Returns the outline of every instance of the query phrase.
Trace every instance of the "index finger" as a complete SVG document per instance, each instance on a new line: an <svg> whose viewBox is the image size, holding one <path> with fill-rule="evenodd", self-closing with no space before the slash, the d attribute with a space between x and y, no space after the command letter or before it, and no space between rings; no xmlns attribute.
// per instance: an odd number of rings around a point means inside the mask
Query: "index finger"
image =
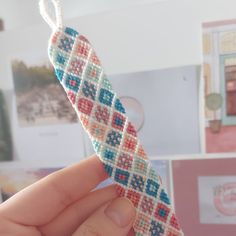
<svg viewBox="0 0 236 236"><path fill-rule="evenodd" d="M84 196L93 189L102 181L107 178L107 176L102 163L96 155L82 161L78 164L72 166L58 171L25 189L14 196L0 206L0 215L17 223L28 225L42 225L47 223L63 210L66 207Z"/></svg>

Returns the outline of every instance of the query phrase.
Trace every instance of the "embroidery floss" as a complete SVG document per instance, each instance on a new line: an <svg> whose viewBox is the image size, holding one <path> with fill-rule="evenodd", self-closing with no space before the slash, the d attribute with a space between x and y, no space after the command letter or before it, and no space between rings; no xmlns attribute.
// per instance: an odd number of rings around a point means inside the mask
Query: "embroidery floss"
<svg viewBox="0 0 236 236"><path fill-rule="evenodd" d="M40 6L41 14L51 27L54 30L49 43L49 58L54 67L58 79L63 87L83 126L87 132L93 144L96 153L103 163L106 171L116 184L119 195L129 198L133 203L137 210L137 217L133 227L137 236L182 236L183 234L178 223L165 190L162 185L159 177L152 167L138 138L134 127L125 115L125 109L114 91L111 84L108 79L94 50L88 40L74 29L67 27L62 27L60 8L59 1L51 0L56 10L56 22L53 21L51 17L47 12L45 0L40 0Z"/></svg>

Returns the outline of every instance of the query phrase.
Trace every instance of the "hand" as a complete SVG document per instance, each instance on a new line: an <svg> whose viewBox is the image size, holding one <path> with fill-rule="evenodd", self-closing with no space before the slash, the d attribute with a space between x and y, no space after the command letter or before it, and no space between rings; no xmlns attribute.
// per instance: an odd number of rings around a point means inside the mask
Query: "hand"
<svg viewBox="0 0 236 236"><path fill-rule="evenodd" d="M61 170L54 173L18 193L8 200L0 205L0 235L9 236L90 236L96 235L103 236L121 236L134 235L132 227L135 217L135 210L131 202L124 198L118 198L116 193L115 186L111 186L98 190L92 191L99 183L107 178L105 171L101 162L95 155L78 164Z"/></svg>

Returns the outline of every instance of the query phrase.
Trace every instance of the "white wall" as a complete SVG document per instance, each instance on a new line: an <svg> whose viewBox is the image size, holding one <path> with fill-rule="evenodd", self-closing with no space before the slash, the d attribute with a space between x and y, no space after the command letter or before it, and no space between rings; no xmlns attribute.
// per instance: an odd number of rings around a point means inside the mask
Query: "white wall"
<svg viewBox="0 0 236 236"><path fill-rule="evenodd" d="M66 19L80 15L72 24L83 33L87 34L95 46L102 59L103 63L109 74L119 73L169 67L190 64L201 64L201 21L206 21L223 19L236 17L236 0L145 0L123 0L119 1L111 0L66 0L62 1L64 15ZM19 28L23 28L43 23L38 11L38 1L26 0L7 0L9 1L0 0L0 17L6 18L6 29ZM44 36L46 41L47 35Z"/></svg>
<svg viewBox="0 0 236 236"><path fill-rule="evenodd" d="M194 64L199 64L201 56L201 39L199 22L193 14L192 7L186 0L179 4L175 1L166 1L166 2L141 5L109 12L83 16L73 20L70 20L65 23L74 27L87 36L93 44L102 61L107 73L112 74L132 72L183 65ZM0 40L2 47L2 56L0 59L0 68L4 75L4 80L0 80L2 82L1 87L12 88L12 84L9 78L9 74L6 70L6 61L11 55L25 50L26 46L30 52L41 49L46 51L46 46L50 33L49 27L41 20L41 25L25 29L14 31L8 31L0 35ZM186 11L184 18L180 16Z"/></svg>
<svg viewBox="0 0 236 236"><path fill-rule="evenodd" d="M73 20L67 20L67 24L73 26L88 37L95 47L99 55L108 74L117 74L129 72L197 64L201 64L201 21L217 20L236 17L236 0L167 0L163 2L156 2L143 5L145 1L138 0L139 4L117 10L114 10L119 5L113 4L100 0L101 5L95 5L96 0L93 0L94 8L91 7L92 0L89 0L86 9L91 11L99 8L100 10L107 6L113 7L112 11L108 11L79 17ZM7 1L0 0L1 12L13 16L12 26L18 22L27 22L27 25L31 24L31 28L34 27L33 33L29 36L32 41L37 41L38 36L45 43L48 39L50 30L39 15L36 2L29 0L15 1L11 0ZM20 28L16 34L18 34L18 41L8 39L15 34L10 33L0 34L0 40L1 44L0 48L2 56L7 58L15 42L14 50L20 50L21 44L20 40L23 32ZM13 87L6 78L2 81L0 78L0 87ZM65 10L69 12L69 7L74 2L71 0L66 5L64 0ZM84 2L80 0L77 4L82 4L85 8ZM133 4L135 0L129 0L129 5ZM30 12L29 16L38 16L34 18L28 18L28 12ZM38 23L40 20L40 25L33 27L34 23ZM120 6L124 6L124 1L121 1ZM15 8L11 8L14 2ZM5 65L1 63L0 67Z"/></svg>
<svg viewBox="0 0 236 236"><path fill-rule="evenodd" d="M224 19L229 19L236 18L236 14L235 10L236 6L236 1L234 0L189 0L189 2L191 2L193 8L199 20L206 21L212 21Z"/></svg>
<svg viewBox="0 0 236 236"><path fill-rule="evenodd" d="M164 1L175 2L181 2L181 0L114 0L61 0L63 8L64 17L67 19L76 17L88 14L94 14L103 11L107 11L131 7L142 4L147 4L153 2L160 2ZM0 18L4 18L6 25L6 29L15 29L15 28L28 26L41 23L41 19L38 13L38 0L0 0ZM224 18L235 18L236 0L189 0L189 2L193 7L195 12L199 19L204 20L212 20ZM185 17L185 11L183 11L180 17Z"/></svg>
<svg viewBox="0 0 236 236"><path fill-rule="evenodd" d="M3 18L5 22L5 26L6 30L29 26L36 24L41 24L41 18L38 11L38 4L39 0L0 0L0 18ZM116 1L118 0L61 0L63 10L63 14L66 19L72 18L84 15L98 13L96 12L106 11L123 8L146 3L153 2L166 1L164 0L122 0ZM50 2L50 0L47 1Z"/></svg>

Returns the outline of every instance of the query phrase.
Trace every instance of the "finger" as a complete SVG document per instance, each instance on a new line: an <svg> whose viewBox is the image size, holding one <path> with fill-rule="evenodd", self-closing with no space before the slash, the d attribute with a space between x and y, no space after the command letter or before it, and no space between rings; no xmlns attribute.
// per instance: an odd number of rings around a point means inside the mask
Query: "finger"
<svg viewBox="0 0 236 236"><path fill-rule="evenodd" d="M38 230L34 227L26 227L23 225L15 224L17 223L9 221L6 219L0 219L0 235L8 236L13 235L21 236L25 235L24 236L28 235L35 236L37 235L38 236L39 234Z"/></svg>
<svg viewBox="0 0 236 236"><path fill-rule="evenodd" d="M129 232L127 236L135 236L135 232L133 228L129 231Z"/></svg>
<svg viewBox="0 0 236 236"><path fill-rule="evenodd" d="M69 205L75 201L83 197L89 192L97 186L96 185L108 177L104 170L103 165L96 155L91 157L85 160L80 163L56 172L20 192L4 203L0 208L0 214L13 221L21 224L30 225L42 225L47 223L53 219L57 215Z"/></svg>
<svg viewBox="0 0 236 236"><path fill-rule="evenodd" d="M38 228L42 234L42 235L47 236L55 235L60 236L66 236L71 235L78 227L81 224L94 212L100 207L106 203L109 202L115 198L117 198L117 193L115 185L111 185L113 186L106 187L102 189L97 190L90 193L86 196L68 207L57 217L52 221L46 225Z"/></svg>
<svg viewBox="0 0 236 236"><path fill-rule="evenodd" d="M100 208L83 223L72 236L98 235L109 236L127 236L132 227L133 223L135 219L135 208L129 200L125 198L120 198L113 200L110 204L106 204L106 205Z"/></svg>

